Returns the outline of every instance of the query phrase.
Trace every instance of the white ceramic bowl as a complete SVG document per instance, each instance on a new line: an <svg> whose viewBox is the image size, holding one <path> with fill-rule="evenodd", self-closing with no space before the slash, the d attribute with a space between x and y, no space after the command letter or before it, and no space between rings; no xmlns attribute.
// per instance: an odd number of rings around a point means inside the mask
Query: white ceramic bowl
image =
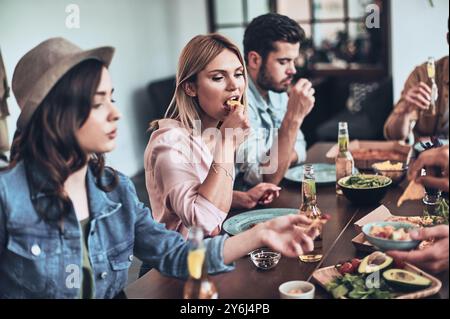
<svg viewBox="0 0 450 319"><path fill-rule="evenodd" d="M315 291L315 286L309 282L303 281L291 281L281 284L279 287L280 299L314 299Z"/></svg>

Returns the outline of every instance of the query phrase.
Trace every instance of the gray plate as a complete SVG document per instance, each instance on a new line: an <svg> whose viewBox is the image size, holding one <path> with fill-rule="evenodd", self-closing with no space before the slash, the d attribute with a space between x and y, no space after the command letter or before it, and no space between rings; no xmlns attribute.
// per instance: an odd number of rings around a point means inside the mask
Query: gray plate
<svg viewBox="0 0 450 319"><path fill-rule="evenodd" d="M313 165L313 167L316 179L316 184L330 184L336 182L336 170L334 164L326 164L318 163ZM305 165L299 165L301 166L296 166L289 169L285 175L285 179L295 182L302 182L303 166Z"/></svg>
<svg viewBox="0 0 450 319"><path fill-rule="evenodd" d="M240 233L250 228L259 223L281 216L298 213L298 209L286 208L274 208L270 209L265 209L249 211L244 213L239 214L228 219L223 223L223 228L227 233L231 235L235 235Z"/></svg>

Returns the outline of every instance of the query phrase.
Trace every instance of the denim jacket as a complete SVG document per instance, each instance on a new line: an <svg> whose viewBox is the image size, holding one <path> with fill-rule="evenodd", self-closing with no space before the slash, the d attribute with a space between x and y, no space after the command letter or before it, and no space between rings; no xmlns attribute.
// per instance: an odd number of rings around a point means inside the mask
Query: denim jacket
<svg viewBox="0 0 450 319"><path fill-rule="evenodd" d="M73 210L65 217L63 229L41 220L32 204L29 184L26 175L25 164L21 162L11 170L0 173L0 298L79 298L82 269L82 239L80 225ZM128 177L118 173L119 184L112 192L105 192L97 187L93 173L88 169L87 180L91 225L87 241L94 279L94 297L99 298L113 298L125 288L129 269L134 255L165 275L183 278L187 277L187 261L188 245L179 233L167 230L164 225L156 222L152 219L150 210L138 200L134 186ZM226 236L204 240L208 251L208 270L211 274L232 270L234 265L224 265L223 260L223 246Z"/></svg>

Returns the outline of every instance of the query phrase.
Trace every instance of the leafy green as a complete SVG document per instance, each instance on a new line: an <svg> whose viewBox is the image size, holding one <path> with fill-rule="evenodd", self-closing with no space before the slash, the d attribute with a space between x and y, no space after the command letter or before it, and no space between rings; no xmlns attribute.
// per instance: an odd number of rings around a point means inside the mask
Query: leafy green
<svg viewBox="0 0 450 319"><path fill-rule="evenodd" d="M389 179L378 176L355 175L354 175L350 177L342 184L345 186L351 188L359 189L372 188L376 188L384 186L389 183Z"/></svg>
<svg viewBox="0 0 450 319"><path fill-rule="evenodd" d="M438 205L437 210L437 216L439 216L443 218L444 219L444 223L448 225L449 223L449 204L445 199L441 199Z"/></svg>
<svg viewBox="0 0 450 319"><path fill-rule="evenodd" d="M431 226L442 224L448 225L449 223L449 204L446 199L441 198L439 201L437 206L433 214L430 214L426 208L425 208L424 212L424 216L431 218L433 222L432 221Z"/></svg>
<svg viewBox="0 0 450 319"><path fill-rule="evenodd" d="M392 299L395 295L387 285L384 279L380 278L380 288L368 288L366 284L366 276L361 274L356 275L346 274L342 277L337 277L330 282L326 285L326 289L332 294L334 298L339 299L343 297L354 299Z"/></svg>

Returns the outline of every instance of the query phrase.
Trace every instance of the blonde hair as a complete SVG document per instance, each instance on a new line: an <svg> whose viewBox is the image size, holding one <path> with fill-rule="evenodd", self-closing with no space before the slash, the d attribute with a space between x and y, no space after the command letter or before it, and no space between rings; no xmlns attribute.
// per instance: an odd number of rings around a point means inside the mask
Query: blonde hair
<svg viewBox="0 0 450 319"><path fill-rule="evenodd" d="M244 76L247 84L247 76L244 59L238 47L231 40L220 34L215 33L207 35L199 35L190 40L183 50L179 59L176 80L176 87L174 95L165 114L164 118L179 120L184 128L189 130L194 128L196 121L200 120L201 109L197 102L195 97L188 96L185 91L183 84L190 82L195 82L198 74L214 59L222 52L227 49L235 53L244 68ZM150 130L158 129L158 119L150 123ZM243 106L247 106L247 99L244 91L242 102Z"/></svg>

